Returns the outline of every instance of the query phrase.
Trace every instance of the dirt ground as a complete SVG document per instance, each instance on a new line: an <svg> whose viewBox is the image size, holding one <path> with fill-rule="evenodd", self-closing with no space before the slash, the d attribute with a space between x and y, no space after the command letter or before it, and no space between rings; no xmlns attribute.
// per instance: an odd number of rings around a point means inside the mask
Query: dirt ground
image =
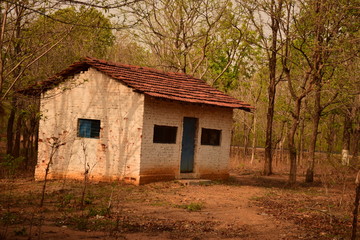
<svg viewBox="0 0 360 240"><path fill-rule="evenodd" d="M353 188L352 184L342 185L335 185L324 187L324 183L300 184L290 187L286 185L287 176L279 174L268 177L261 176L256 172L248 172L239 170L231 172L231 178L227 181L185 186L176 181L170 182L154 183L138 187L119 183L90 183L85 190L84 206L81 208L81 198L84 186L82 182L66 180L49 181L46 191L44 207L39 207L43 182L35 182L30 178L22 178L13 180L7 179L0 180L0 239L161 239L249 239L349 239L351 228Z"/></svg>

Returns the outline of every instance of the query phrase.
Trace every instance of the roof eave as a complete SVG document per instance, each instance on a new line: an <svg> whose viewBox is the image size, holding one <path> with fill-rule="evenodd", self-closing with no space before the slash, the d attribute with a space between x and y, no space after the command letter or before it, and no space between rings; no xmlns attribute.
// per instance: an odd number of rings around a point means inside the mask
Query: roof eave
<svg viewBox="0 0 360 240"><path fill-rule="evenodd" d="M145 92L135 89L132 91L143 94L150 97L154 98L168 101L186 103L188 104L203 105L215 107L227 108L234 109L238 109L243 110L247 112L252 112L253 109L255 109L251 106L246 106L238 104L233 104L235 105L231 106L228 104L211 103L207 102L208 103L202 102L194 102L183 100L178 100L170 98L162 97L158 96L154 96ZM238 106L235 106L236 105Z"/></svg>

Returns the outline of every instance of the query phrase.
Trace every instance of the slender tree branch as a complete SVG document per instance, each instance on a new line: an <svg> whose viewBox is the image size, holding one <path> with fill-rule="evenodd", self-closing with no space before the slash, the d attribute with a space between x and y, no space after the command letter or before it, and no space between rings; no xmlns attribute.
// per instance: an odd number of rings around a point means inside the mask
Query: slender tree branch
<svg viewBox="0 0 360 240"><path fill-rule="evenodd" d="M20 2L14 2L10 0L1 0L10 4L13 4L22 8L30 11L37 14L45 17L54 21L69 25L82 27L89 28L107 29L116 30L126 29L131 28L138 24L138 21L134 22L135 23L128 25L130 26L112 27L98 26L97 24L93 25L86 24L82 24L77 21L67 21L56 18L51 15L44 13L46 12L29 7L24 4ZM138 1L133 1L136 2ZM105 8L107 7L102 7Z"/></svg>
<svg viewBox="0 0 360 240"><path fill-rule="evenodd" d="M45 51L39 55L39 56L34 59L24 67L20 73L19 73L10 86L4 94L1 99L0 102L2 102L6 97L10 91L14 86L16 82L20 79L25 71L26 70L33 64L38 61L38 60L44 56L56 46L64 39L69 35L73 28L71 28L67 33L50 47Z"/></svg>

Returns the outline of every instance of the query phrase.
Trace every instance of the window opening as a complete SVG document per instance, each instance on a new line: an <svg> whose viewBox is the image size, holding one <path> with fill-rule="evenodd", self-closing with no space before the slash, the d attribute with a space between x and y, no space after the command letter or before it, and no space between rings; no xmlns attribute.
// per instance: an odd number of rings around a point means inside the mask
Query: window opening
<svg viewBox="0 0 360 240"><path fill-rule="evenodd" d="M177 127L172 126L168 126L154 125L154 132L153 139L153 143L176 143Z"/></svg>
<svg viewBox="0 0 360 240"><path fill-rule="evenodd" d="M78 119L78 137L89 138L99 138L100 134L100 120L84 119Z"/></svg>
<svg viewBox="0 0 360 240"><path fill-rule="evenodd" d="M221 131L221 130L212 129L202 128L201 140L201 144L204 145L209 145L218 146L220 145Z"/></svg>

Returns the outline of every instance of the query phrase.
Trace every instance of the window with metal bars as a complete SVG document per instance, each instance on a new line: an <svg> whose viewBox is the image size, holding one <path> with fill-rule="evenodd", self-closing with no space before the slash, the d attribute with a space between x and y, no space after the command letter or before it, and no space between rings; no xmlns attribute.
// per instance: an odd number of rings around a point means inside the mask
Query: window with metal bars
<svg viewBox="0 0 360 240"><path fill-rule="evenodd" d="M88 138L99 138L100 136L100 120L86 119L78 119L78 132L77 136L79 137Z"/></svg>
<svg viewBox="0 0 360 240"><path fill-rule="evenodd" d="M213 129L202 128L201 141L201 145L207 145L218 146L220 145L221 135L221 130Z"/></svg>

